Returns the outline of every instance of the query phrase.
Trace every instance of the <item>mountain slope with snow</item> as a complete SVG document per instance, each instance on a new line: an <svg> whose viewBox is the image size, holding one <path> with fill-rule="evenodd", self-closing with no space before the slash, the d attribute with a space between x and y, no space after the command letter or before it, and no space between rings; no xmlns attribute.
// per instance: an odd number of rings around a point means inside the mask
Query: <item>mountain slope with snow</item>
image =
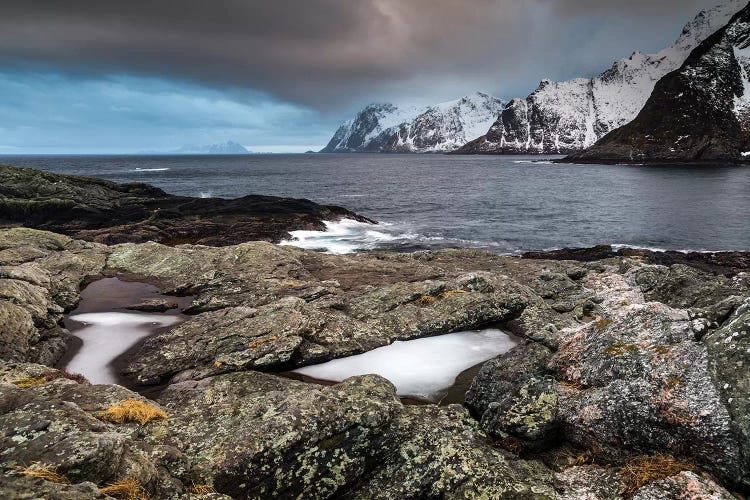
<svg viewBox="0 0 750 500"><path fill-rule="evenodd" d="M750 68L750 4L723 28L708 38L692 52L680 69L669 74L659 81L643 109L633 121L607 135L590 148L566 159L572 162L648 162L671 163L698 162L736 162L750 160L750 81L748 74Z"/></svg>
<svg viewBox="0 0 750 500"><path fill-rule="evenodd" d="M591 79L582 78L563 82L542 81L539 87L525 99L512 100L486 134L461 148L458 152L469 154L540 153L548 154L576 152L589 147L606 134L632 121L638 114L652 93L657 82L671 72L681 67L692 51L706 39L729 22L733 15L747 5L747 0L730 0L713 9L703 11L685 26L681 35L673 45L655 54L648 55L636 52L629 58L618 61L607 71Z"/></svg>
<svg viewBox="0 0 750 500"><path fill-rule="evenodd" d="M391 104L373 104L368 106L338 129L329 143L321 152L365 152L420 153L451 152L482 133L496 120L503 108L505 103L499 99L483 93L476 93L460 99L423 108L399 108Z"/></svg>

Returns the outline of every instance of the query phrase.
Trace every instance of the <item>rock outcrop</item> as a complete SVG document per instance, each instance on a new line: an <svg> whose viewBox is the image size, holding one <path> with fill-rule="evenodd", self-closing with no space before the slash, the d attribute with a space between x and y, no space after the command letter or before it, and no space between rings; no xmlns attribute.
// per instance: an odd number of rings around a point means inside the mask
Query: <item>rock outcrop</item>
<svg viewBox="0 0 750 500"><path fill-rule="evenodd" d="M497 118L505 103L497 98L479 92L455 101L446 102L424 108L399 108L391 104L373 104L368 106L337 130L329 143L321 152L326 153L365 152L394 153L442 153L454 151L467 142L484 133Z"/></svg>
<svg viewBox="0 0 750 500"><path fill-rule="evenodd" d="M457 154L566 154L580 151L593 145L598 139L632 121L644 107L658 81L667 74L681 67L692 51L700 44L727 23L731 17L748 3L743 0L732 0L711 10L703 11L685 27L679 39L671 46L656 54L646 55L638 52L614 64L612 68L593 78L581 78L564 82L542 81L538 88L525 99L512 99L486 134L462 147Z"/></svg>
<svg viewBox="0 0 750 500"><path fill-rule="evenodd" d="M112 485L155 498L592 498L731 498L729 491L750 492L750 425L747 418L750 383L747 376L750 281L746 254L696 254L676 263L670 255L645 252L626 255L603 248L520 258L467 250L335 256L257 242L225 247L167 246L154 243L105 246L37 230L18 228L0 230L0 286L7 291L0 301L0 325L0 475L0 494L5 498L109 498ZM60 316L75 304L80 286L99 275L118 275L155 284L163 291L193 294L189 320L144 342L131 356L128 372L142 383L164 383L151 399L118 385L96 385L54 368L42 338L52 328L64 339ZM388 381L370 374L334 385L317 385L278 376L279 370L369 350L396 340L426 336L496 323L525 339L517 348L483 366L467 394L466 406L404 405ZM131 406L140 409L136 415L121 411ZM573 254L579 260L555 260Z"/></svg>
<svg viewBox="0 0 750 500"><path fill-rule="evenodd" d="M194 198L170 195L159 189L145 184L118 184L99 179L55 174L27 168L0 166L0 226L23 226L63 233L81 239L107 244L154 241L170 244L195 243L218 246L235 244L252 240L278 241L289 238L289 231L302 229L325 230L324 221L348 218L368 222L373 222L340 207L318 205L308 200L292 199L252 195L237 199Z"/></svg>
<svg viewBox="0 0 750 500"><path fill-rule="evenodd" d="M750 76L750 5L741 11L725 26L698 46L679 69L667 75L658 82L649 100L635 120L609 134L587 150L567 157L565 162L632 163L738 162L744 162L750 152Z"/></svg>

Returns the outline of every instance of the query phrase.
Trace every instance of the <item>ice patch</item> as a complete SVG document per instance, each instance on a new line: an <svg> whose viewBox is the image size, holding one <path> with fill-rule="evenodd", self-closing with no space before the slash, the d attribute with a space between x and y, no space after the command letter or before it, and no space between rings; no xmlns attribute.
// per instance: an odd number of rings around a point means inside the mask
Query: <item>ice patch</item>
<svg viewBox="0 0 750 500"><path fill-rule="evenodd" d="M318 379L339 382L356 375L375 374L380 375L392 382L396 387L398 395L423 399L438 402L454 383L459 373L508 351L517 345L517 341L506 333L495 328L479 331L469 331L407 341L397 341L390 345L363 354L334 360L321 364L304 367L294 371L303 375Z"/></svg>
<svg viewBox="0 0 750 500"><path fill-rule="evenodd" d="M88 313L73 315L68 319L85 324L84 328L75 332L74 335L83 341L81 348L68 363L65 368L74 373L81 373L94 384L113 383L119 382L110 364L120 355L126 351L140 340L150 335L154 328L170 326L179 322L181 318L171 315L136 313L103 312L101 313Z"/></svg>

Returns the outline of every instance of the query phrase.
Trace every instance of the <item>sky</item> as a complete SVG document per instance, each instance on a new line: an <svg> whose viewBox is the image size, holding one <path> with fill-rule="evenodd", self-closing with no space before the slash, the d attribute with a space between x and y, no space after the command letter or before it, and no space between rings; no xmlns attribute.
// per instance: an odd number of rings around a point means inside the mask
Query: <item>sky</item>
<svg viewBox="0 0 750 500"><path fill-rule="evenodd" d="M526 97L544 77L559 80L597 74L636 50L653 53L675 41L686 21L722 0L422 0L111 0L3 0L0 21L0 154L103 154L176 149L183 145L236 141L257 152L297 152L324 147L339 124L370 102L392 102L405 105L428 105L481 91L503 98Z"/></svg>

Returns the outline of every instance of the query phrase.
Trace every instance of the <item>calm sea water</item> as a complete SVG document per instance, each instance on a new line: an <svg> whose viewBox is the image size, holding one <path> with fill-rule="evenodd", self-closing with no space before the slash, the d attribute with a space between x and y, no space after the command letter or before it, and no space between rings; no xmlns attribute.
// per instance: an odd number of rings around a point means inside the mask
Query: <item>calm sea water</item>
<svg viewBox="0 0 750 500"><path fill-rule="evenodd" d="M387 248L403 249L457 247L487 248L502 252L511 252L608 243L656 248L706 250L750 249L750 168L725 166L705 167L559 165L534 157L470 157L429 155L254 155L250 156L130 156L61 156L24 156L0 157L1 164L29 166L60 173L94 176L118 182L147 182L175 194L195 196L236 197L248 194L261 194L307 198L320 203L340 205L385 223L376 228L347 223L331 225L328 234L297 233L297 245L343 252L358 249Z"/></svg>

